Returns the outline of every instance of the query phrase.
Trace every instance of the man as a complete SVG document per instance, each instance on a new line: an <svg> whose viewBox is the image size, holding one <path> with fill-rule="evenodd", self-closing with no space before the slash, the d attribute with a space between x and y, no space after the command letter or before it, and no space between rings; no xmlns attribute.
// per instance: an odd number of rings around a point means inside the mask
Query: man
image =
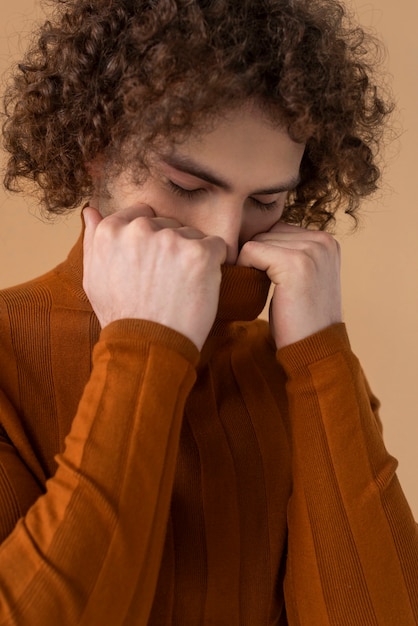
<svg viewBox="0 0 418 626"><path fill-rule="evenodd" d="M130 2L63 2L22 65L9 96L5 143L11 154L6 182L10 188L22 175L41 184L45 205L53 212L87 201L83 236L62 265L34 282L1 293L1 498L2 544L0 549L1 615L4 624L369 624L416 623L417 529L395 476L396 463L383 447L375 400L351 351L341 316L338 246L331 235L305 226L325 226L340 205L353 212L360 197L374 190L378 175L374 154L387 105L379 98L363 61L364 48L357 31L348 29L336 2ZM271 281L274 287L269 324L255 320L264 305Z"/></svg>

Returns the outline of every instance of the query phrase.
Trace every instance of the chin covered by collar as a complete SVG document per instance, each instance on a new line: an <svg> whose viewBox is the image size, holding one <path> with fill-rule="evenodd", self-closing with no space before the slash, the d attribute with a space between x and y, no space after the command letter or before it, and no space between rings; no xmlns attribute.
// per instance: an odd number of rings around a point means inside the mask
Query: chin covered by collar
<svg viewBox="0 0 418 626"><path fill-rule="evenodd" d="M270 280L265 272L252 268L226 264L221 267L222 276L218 309L216 321L221 323L236 321L250 321L256 319L262 311L267 301L270 285ZM62 267L69 280L69 286L78 299L89 306L88 300L82 286L83 250L83 232L70 252L67 260Z"/></svg>
<svg viewBox="0 0 418 626"><path fill-rule="evenodd" d="M270 281L266 273L257 269L233 265L223 265L217 319L224 321L250 321L255 319L262 311L266 303L270 286Z"/></svg>

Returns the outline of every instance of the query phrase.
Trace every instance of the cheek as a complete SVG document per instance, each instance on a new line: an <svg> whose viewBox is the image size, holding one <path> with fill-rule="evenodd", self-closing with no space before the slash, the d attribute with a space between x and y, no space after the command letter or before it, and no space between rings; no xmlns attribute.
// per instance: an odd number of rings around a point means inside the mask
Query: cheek
<svg viewBox="0 0 418 626"><path fill-rule="evenodd" d="M251 212L251 214L247 215L240 232L240 241L241 245L261 233L264 233L270 230L280 219L283 213L283 207L281 206L276 209L271 211L255 210Z"/></svg>
<svg viewBox="0 0 418 626"><path fill-rule="evenodd" d="M157 217L159 217L177 220L181 224L185 226L192 226L191 221L190 211L187 211L184 203L173 201L172 199L154 198L152 207Z"/></svg>
<svg viewBox="0 0 418 626"><path fill-rule="evenodd" d="M152 188L153 187L149 188L145 185L138 189L135 195L136 201L147 205L151 207L157 217L174 217L172 208L161 193Z"/></svg>

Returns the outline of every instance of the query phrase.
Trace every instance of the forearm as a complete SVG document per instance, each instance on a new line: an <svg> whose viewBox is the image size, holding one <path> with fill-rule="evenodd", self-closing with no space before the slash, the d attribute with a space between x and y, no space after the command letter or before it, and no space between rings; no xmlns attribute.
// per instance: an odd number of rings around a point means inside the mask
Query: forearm
<svg viewBox="0 0 418 626"><path fill-rule="evenodd" d="M122 624L134 590L140 580L143 593L143 615L138 617L138 624L146 624L157 578L171 496L184 403L195 377L193 363L197 358L197 350L176 333L146 322L147 338L139 332L126 332L127 327L144 328L144 323L126 321L114 324L103 331L101 340L95 349L92 375L82 398L55 475L47 484L47 494L39 498L0 549L1 624L44 624L48 623L101 625L105 623Z"/></svg>
<svg viewBox="0 0 418 626"><path fill-rule="evenodd" d="M279 353L279 359L287 371L292 439L294 490L289 507L289 551L286 590L290 623L323 626L327 624L375 624L391 626L398 623L406 626L416 624L418 588L413 573L418 567L418 540L416 526L395 475L396 461L386 452L359 364L352 354L342 325L337 325Z"/></svg>

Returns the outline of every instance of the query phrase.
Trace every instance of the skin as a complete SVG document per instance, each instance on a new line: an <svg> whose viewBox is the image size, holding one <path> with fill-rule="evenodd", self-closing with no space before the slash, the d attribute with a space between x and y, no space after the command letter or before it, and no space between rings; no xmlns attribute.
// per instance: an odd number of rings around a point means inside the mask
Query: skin
<svg viewBox="0 0 418 626"><path fill-rule="evenodd" d="M222 263L253 267L265 271L275 286L270 308L270 326L277 348L282 348L341 320L340 269L340 253L338 244L329 234L303 229L280 221L288 191L297 185L304 145L294 142L285 130L273 126L258 108L248 105L219 119L209 131L193 134L170 152L155 155L147 180L140 185L133 183L128 173L106 181L105 170L98 163L93 167L97 192L84 212L86 225L84 245L84 288L102 326L123 318L137 318L155 321L170 327L191 339L200 350L211 328L217 311Z"/></svg>

